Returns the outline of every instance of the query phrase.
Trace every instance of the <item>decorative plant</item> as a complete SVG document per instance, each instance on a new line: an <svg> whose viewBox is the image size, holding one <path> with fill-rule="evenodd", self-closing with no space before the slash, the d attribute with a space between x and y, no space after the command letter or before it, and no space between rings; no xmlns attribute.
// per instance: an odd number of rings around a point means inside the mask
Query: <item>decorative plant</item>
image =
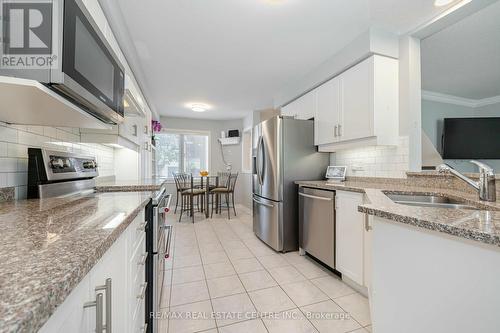
<svg viewBox="0 0 500 333"><path fill-rule="evenodd" d="M162 131L162 126L160 122L155 120L152 121L152 126L153 132L157 133Z"/></svg>

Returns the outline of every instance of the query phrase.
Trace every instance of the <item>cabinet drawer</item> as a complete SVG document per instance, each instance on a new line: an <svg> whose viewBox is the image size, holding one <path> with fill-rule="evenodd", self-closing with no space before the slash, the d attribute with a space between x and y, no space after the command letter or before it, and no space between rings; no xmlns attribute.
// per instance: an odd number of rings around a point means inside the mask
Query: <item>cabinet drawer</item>
<svg viewBox="0 0 500 333"><path fill-rule="evenodd" d="M129 245L130 243L129 249L134 250L135 250L138 245L141 241L142 237L144 237L146 233L145 234L146 223L144 215L144 211L141 211L141 212L134 220L130 225L128 235L129 233Z"/></svg>
<svg viewBox="0 0 500 333"><path fill-rule="evenodd" d="M143 333L145 330L145 300L140 300L136 305L136 307L132 315L133 319L133 324L131 332L134 333Z"/></svg>

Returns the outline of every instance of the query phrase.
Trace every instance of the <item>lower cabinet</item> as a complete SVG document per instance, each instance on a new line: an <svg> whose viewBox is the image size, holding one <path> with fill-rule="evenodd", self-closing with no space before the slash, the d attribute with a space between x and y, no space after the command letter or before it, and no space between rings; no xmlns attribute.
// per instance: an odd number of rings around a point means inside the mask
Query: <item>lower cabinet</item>
<svg viewBox="0 0 500 333"><path fill-rule="evenodd" d="M360 193L343 191L336 191L336 269L344 275L355 282L360 285L365 285L364 280L364 250L365 214L358 212L358 206L363 204L364 195Z"/></svg>
<svg viewBox="0 0 500 333"><path fill-rule="evenodd" d="M117 332L121 333L146 331L145 322L145 258L146 254L144 224L145 218L143 210L108 250L98 262L75 288L39 331L43 333L52 333L57 332L64 333Z"/></svg>

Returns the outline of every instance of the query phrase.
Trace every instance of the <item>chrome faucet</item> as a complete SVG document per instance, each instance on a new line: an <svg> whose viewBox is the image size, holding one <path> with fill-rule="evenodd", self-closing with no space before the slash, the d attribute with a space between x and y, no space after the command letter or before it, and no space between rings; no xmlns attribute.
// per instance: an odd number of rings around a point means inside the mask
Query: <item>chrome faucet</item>
<svg viewBox="0 0 500 333"><path fill-rule="evenodd" d="M469 184L473 187L478 191L480 200L493 202L496 201L496 183L494 170L489 166L483 163L474 160L470 161L470 162L478 166L480 174L479 177L479 181L477 182L465 176L448 165L444 164L439 165L436 169L441 173L450 173Z"/></svg>

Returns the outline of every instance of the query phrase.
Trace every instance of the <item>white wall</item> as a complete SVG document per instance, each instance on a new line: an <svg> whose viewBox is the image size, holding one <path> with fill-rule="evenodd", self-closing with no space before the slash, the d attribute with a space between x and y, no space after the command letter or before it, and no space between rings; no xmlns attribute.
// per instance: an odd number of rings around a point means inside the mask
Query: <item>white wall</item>
<svg viewBox="0 0 500 333"><path fill-rule="evenodd" d="M0 188L9 187L15 187L16 199L26 199L27 187L28 157L27 152L28 147L43 148L52 150L72 152L96 156L99 167L99 173L100 177L114 176L114 155L113 148L98 144L88 144L80 143L80 133L78 128L58 128L39 126L9 125L0 122Z"/></svg>

